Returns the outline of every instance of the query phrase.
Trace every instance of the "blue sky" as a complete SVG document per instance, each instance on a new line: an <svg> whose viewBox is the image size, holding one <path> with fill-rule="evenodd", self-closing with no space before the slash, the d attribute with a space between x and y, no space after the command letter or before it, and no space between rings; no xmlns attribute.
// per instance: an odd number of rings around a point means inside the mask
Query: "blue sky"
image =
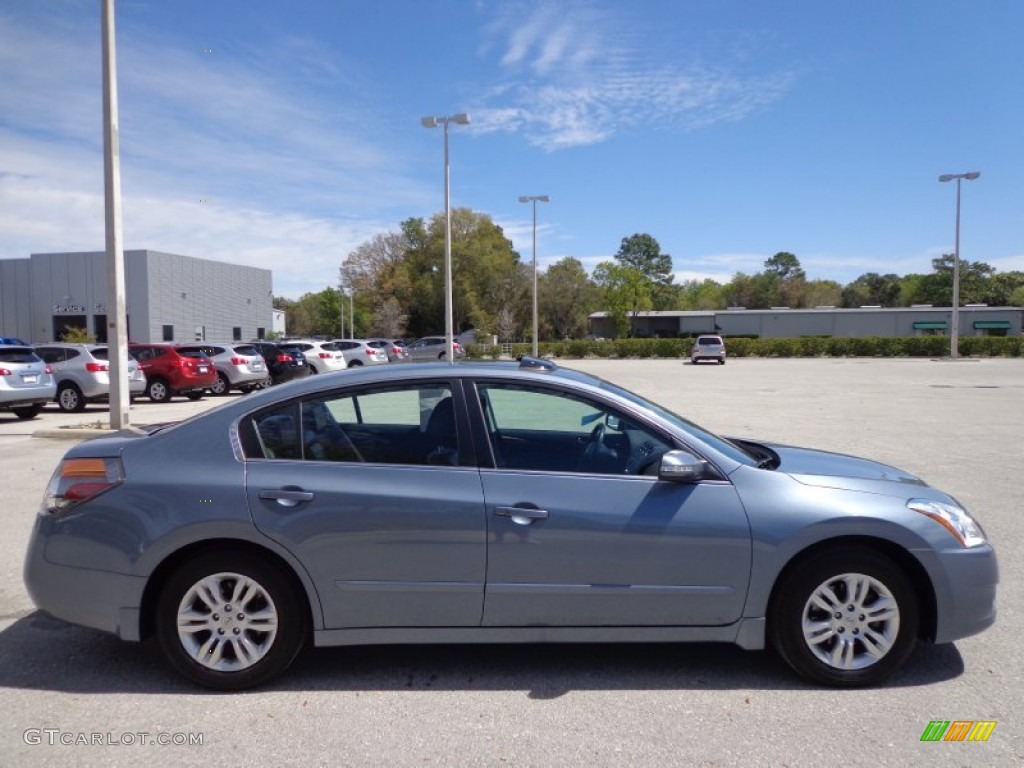
<svg viewBox="0 0 1024 768"><path fill-rule="evenodd" d="M1024 61L1020 51L1024 4L1016 0L867 0L839 3L816 0L666 0L529 2L480 0L118 0L117 22L125 248L147 248L272 268L276 293L294 298L336 283L338 266L357 245L411 216L428 217L443 209L443 133L421 127L420 116L468 112L473 124L450 129L452 204L487 213L503 228L525 260L531 257L531 210L517 196L548 194L552 202L538 205L538 254L541 267L569 255L591 268L615 253L623 236L649 232L673 258L677 277L728 280L736 271L755 272L777 250L795 252L810 277L848 282L864 272L928 272L931 259L953 249L955 185L937 183L938 174L979 170L982 177L963 186L961 256L1003 269L1024 269ZM5 0L0 7L0 259L33 253L104 248L99 3L94 0Z"/></svg>

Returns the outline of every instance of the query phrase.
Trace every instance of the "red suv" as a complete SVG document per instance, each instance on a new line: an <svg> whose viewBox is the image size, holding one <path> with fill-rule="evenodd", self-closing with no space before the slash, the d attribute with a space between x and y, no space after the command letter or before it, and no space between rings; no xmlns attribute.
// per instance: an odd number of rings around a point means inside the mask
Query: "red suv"
<svg viewBox="0 0 1024 768"><path fill-rule="evenodd" d="M204 390L214 385L217 381L217 374L214 363L204 354L198 350L180 351L172 344L131 344L128 351L139 363L147 378L146 396L154 402L167 402L174 394L184 394L191 400L198 400L203 396Z"/></svg>

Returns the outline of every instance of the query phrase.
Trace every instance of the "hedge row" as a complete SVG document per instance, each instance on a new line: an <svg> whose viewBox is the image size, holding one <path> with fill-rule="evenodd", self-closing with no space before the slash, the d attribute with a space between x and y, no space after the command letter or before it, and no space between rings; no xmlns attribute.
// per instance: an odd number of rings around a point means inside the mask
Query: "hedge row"
<svg viewBox="0 0 1024 768"><path fill-rule="evenodd" d="M856 338L816 337L766 339L762 338L726 338L728 356L734 357L940 357L949 355L949 338L942 336L920 336L916 337L860 337ZM540 343L539 348L540 355L564 358L684 358L689 356L692 340L678 338L654 339L629 338L613 340L582 340ZM1008 337L962 337L959 342L959 353L964 356L987 357L1024 357L1024 336ZM508 353L500 346L469 345L467 355L474 358L496 358ZM504 345L513 357L530 353L531 344Z"/></svg>

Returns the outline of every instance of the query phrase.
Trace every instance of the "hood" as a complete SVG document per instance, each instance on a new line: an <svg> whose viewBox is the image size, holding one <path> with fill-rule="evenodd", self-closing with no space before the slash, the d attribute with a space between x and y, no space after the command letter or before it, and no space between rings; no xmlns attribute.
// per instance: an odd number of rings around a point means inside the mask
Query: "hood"
<svg viewBox="0 0 1024 768"><path fill-rule="evenodd" d="M908 486L928 487L923 480L903 470L882 463L847 455L817 450L770 444L764 445L779 456L779 463L775 471L786 473L802 484L821 487L845 489L890 495L906 495Z"/></svg>

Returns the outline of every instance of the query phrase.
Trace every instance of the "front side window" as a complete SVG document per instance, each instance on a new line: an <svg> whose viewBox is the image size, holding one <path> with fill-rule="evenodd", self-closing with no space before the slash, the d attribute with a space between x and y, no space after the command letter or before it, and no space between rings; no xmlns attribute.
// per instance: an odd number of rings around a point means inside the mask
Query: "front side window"
<svg viewBox="0 0 1024 768"><path fill-rule="evenodd" d="M506 384L484 384L479 387L480 399L495 460L499 468L559 472L577 472L620 475L656 475L659 460L664 453L672 448L671 442L648 427L604 404L559 391Z"/></svg>
<svg viewBox="0 0 1024 768"><path fill-rule="evenodd" d="M418 465L456 465L460 463L459 443L452 390L448 383L418 382L412 385L358 389L301 399L257 414L250 419L255 443L248 452L252 458Z"/></svg>

